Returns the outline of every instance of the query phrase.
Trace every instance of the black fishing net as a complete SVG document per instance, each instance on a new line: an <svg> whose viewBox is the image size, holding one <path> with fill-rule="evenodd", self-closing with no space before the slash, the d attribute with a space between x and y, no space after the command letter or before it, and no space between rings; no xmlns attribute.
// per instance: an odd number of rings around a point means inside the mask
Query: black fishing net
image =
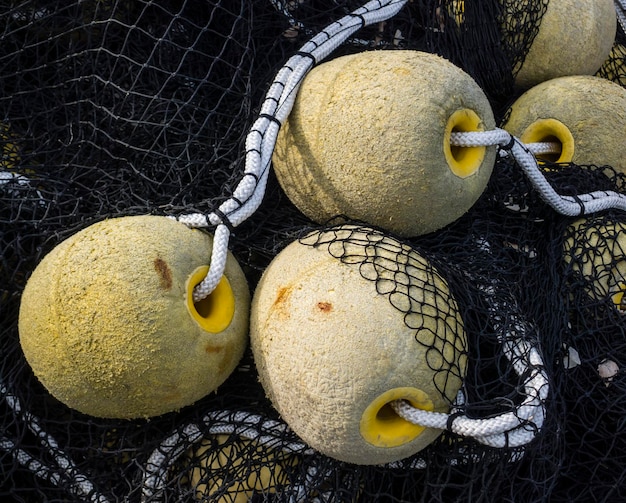
<svg viewBox="0 0 626 503"><path fill-rule="evenodd" d="M626 35L622 26L620 26L617 31L614 45L609 56L597 73L597 75L617 83L623 87L626 86Z"/></svg>
<svg viewBox="0 0 626 503"><path fill-rule="evenodd" d="M455 302L449 298L445 281L428 260L416 253L414 249L378 231L365 227L340 226L326 230L316 231L299 239L304 245L322 249L335 258L348 266L357 268L362 277L375 283L376 292L388 298L389 303L401 313L404 324L415 332L414 338L423 349L427 366L433 372L432 379L437 390L442 396L455 398L452 381L455 377L460 380L465 373L466 345L462 323L455 315Z"/></svg>
<svg viewBox="0 0 626 503"><path fill-rule="evenodd" d="M245 163L245 141L265 94L278 70L307 40L363 3L355 1L314 0L246 2L85 0L80 2L0 1L0 344L0 495L4 500L25 502L108 501L324 501L328 502L489 501L621 501L626 496L625 363L623 239L626 222L623 212L609 210L582 218L561 216L544 201L510 156L499 155L491 182L477 204L458 221L435 233L411 239L388 238L417 251L434 265L456 299L467 335L467 364L462 401L456 401L448 429L426 449L406 459L379 466L352 465L331 459L308 447L282 420L260 386L251 350L219 390L183 410L144 420L99 419L71 410L52 397L35 378L20 349L17 319L22 291L35 266L57 243L97 220L121 215L208 213L230 197L241 178ZM537 30L548 1L488 1L422 0L407 2L392 19L359 29L332 56L374 49L414 49L441 54L466 70L483 87L499 119L514 96L514 77ZM315 231L332 236L332 225L314 225L289 202L271 173L263 203L231 236L231 247L253 290L268 263L289 243ZM558 193L574 196L595 191L626 192L624 176L610 167L543 164L542 172ZM490 423L507 415L520 418L518 426L500 436L455 434L455 419ZM620 27L612 55L599 74L624 85L624 32ZM548 385L532 387L538 376L545 376ZM515 433L523 432L529 441L515 442Z"/></svg>

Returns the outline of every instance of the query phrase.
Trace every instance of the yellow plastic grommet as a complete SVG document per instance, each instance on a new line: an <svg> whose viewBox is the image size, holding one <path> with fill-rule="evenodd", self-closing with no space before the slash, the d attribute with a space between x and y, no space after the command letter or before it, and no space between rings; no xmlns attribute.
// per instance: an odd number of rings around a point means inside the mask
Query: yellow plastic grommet
<svg viewBox="0 0 626 503"><path fill-rule="evenodd" d="M541 160L558 163L567 163L572 162L575 150L575 141L568 127L557 119L550 118L546 119L539 119L530 124L521 135L520 140L524 143L531 143L552 142L561 144L561 153L549 154L540 154L536 157Z"/></svg>
<svg viewBox="0 0 626 503"><path fill-rule="evenodd" d="M465 178L475 173L480 167L484 159L486 152L486 146L469 147L457 146L451 144L451 133L456 132L474 132L483 131L484 127L480 118L472 109L461 109L456 111L449 117L444 134L443 145L444 156L450 170L457 176L461 178Z"/></svg>
<svg viewBox="0 0 626 503"><path fill-rule="evenodd" d="M193 297L193 290L207 275L209 268L208 266L201 266L192 273L187 282L187 308L192 317L200 326L205 331L213 333L218 333L224 331L230 324L233 318L235 309L235 298L230 283L224 274L216 288L205 298L199 301L194 302Z"/></svg>
<svg viewBox="0 0 626 503"><path fill-rule="evenodd" d="M624 296L626 289L626 284L620 282L618 285L619 290L611 295L611 298L617 310L622 313L626 313L626 297Z"/></svg>
<svg viewBox="0 0 626 503"><path fill-rule="evenodd" d="M433 403L425 392L419 389L410 387L402 387L389 390L378 396L363 412L360 422L360 432L363 439L375 446L385 448L396 447L410 442L419 436L426 428L412 423L399 416L393 409L390 404L394 401L403 399L409 402L414 408L430 411L434 409Z"/></svg>

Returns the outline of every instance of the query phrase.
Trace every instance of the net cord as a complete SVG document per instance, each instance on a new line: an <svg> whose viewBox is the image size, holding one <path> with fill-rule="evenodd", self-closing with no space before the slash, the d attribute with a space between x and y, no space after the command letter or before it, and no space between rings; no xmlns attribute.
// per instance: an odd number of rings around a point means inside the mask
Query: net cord
<svg viewBox="0 0 626 503"><path fill-rule="evenodd" d="M32 187L31 181L26 177L20 174L15 173L8 171L0 171L0 186L5 185L9 186L9 187L17 185L22 186ZM39 205L43 207L46 203L44 197L38 189L35 189L35 193L39 198ZM17 195L19 194L16 190L15 193ZM5 169L3 166L1 169Z"/></svg>
<svg viewBox="0 0 626 503"><path fill-rule="evenodd" d="M560 214L567 216L580 216L610 209L626 210L626 195L613 191L595 191L574 196L565 196L557 193L544 176L532 151L516 137L499 127L491 131L452 133L451 140L452 145L467 147L486 146L496 145L501 148L500 155L512 155L518 165L545 202Z"/></svg>
<svg viewBox="0 0 626 503"><path fill-rule="evenodd" d="M529 340L534 329L522 316L514 300L492 284L480 286L488 304L490 320L498 335L498 340L502 344L503 352L518 376L524 380L523 385L524 399L514 410L486 419L473 419L459 411L465 403L464 391L460 390L451 413L441 413L422 410L414 407L404 400L395 401L390 404L399 416L414 424L431 428L442 429L464 437L471 437L483 444L498 448L512 448L524 446L534 439L542 427L545 416L545 403L549 390L549 385L542 358L538 350Z"/></svg>
<svg viewBox="0 0 626 503"><path fill-rule="evenodd" d="M259 114L246 138L245 171L232 196L219 206L217 210L207 214L196 213L177 216L178 220L191 227L205 227L216 226L209 270L205 278L194 288L193 297L196 302L206 298L216 287L224 273L230 236L233 229L253 214L262 202L267 182L272 154L280 127L291 111L297 91L306 75L315 64L325 58L360 28L392 18L404 5L407 0L374 0L331 24L302 46L278 72L266 95ZM555 146L542 144L526 145L497 127L494 131L481 132L453 133L452 144L459 146L511 145L508 149L543 198L559 213L570 216L587 214L611 208L626 209L626 197L614 192L600 191L577 196L561 196L552 188L539 170L534 155L554 151ZM626 0L615 0L616 14L623 28L626 24ZM285 5L278 0L273 0L273 5L281 13L285 14Z"/></svg>
<svg viewBox="0 0 626 503"><path fill-rule="evenodd" d="M310 36L314 31L312 28L308 28L305 24L297 20L292 13L293 6L293 2L289 0L269 0L275 9L289 24L292 31L292 36L296 33L301 33ZM350 37L344 42L347 44L359 47L374 47L372 39L362 39L354 37ZM392 42L382 39L376 40L375 47L387 47L391 45L397 45L402 38L397 32Z"/></svg>
<svg viewBox="0 0 626 503"><path fill-rule="evenodd" d="M405 401L396 401L391 404L398 414L406 420L423 426L447 430L462 436L471 436L481 443L498 448L515 448L528 444L541 429L545 415L545 403L549 389L548 381L539 351L528 340L535 329L523 319L514 300L502 292L492 282L480 286L488 302L491 321L502 345L504 354L511 363L517 375L525 379L523 386L525 398L515 411L505 413L489 419L472 419L458 412L465 403L464 393L460 391L451 414L429 412L414 408ZM175 462L192 446L208 435L235 434L255 441L268 448L278 448L288 452L304 454L315 452L303 442L284 442L284 435L290 428L284 423L245 412L216 411L209 413L203 418L204 429L192 422L166 438L150 456L145 467L142 488L142 502L164 502L168 473ZM293 502L315 501L306 492L306 482L300 487L292 487L294 494L289 500ZM425 468L425 463L421 458L416 458L416 468ZM484 241L479 244L483 250L488 249L488 243Z"/></svg>
<svg viewBox="0 0 626 503"><path fill-rule="evenodd" d="M223 275L230 231L256 211L264 195L271 157L280 125L289 114L298 88L307 72L361 27L389 19L403 7L407 0L374 0L334 23L304 45L278 73L267 94L260 113L246 140L246 170L232 197L219 207L219 212L178 216L178 220L192 227L216 226L211 267L206 278L198 287L193 300L199 300L209 295ZM528 328L525 320L513 319L514 334L502 335L503 350L519 376L528 375L524 385L526 398L515 413L507 413L494 418L476 420L458 415L450 421L450 415L427 412L424 419L438 425L462 435L473 435L481 442L499 447L520 445L532 438L541 427L545 411L541 405L547 397L548 385L539 351L523 338ZM469 133L453 133L452 143L461 146L484 146L497 145L512 155L547 203L561 214L575 216L611 208L626 209L626 196L612 191L597 191L575 197L559 195L549 184L540 171L534 156L542 148L553 149L539 145L525 145L505 131L497 129L493 131ZM0 436L0 449L10 451L16 461L37 475L56 485L67 485L72 494L93 502L106 503L109 499L97 492L93 485L62 450L55 439L43 430L35 416L23 410L18 398L9 392L4 384L0 382L0 393L16 415L21 417L48 452L61 470L47 466L6 438ZM183 431L167 438L148 460L143 483L143 497L152 500L161 489L169 466L164 460L171 462L204 434L197 425L187 425ZM284 449L303 452L307 447L298 443L283 444L273 432L276 427L284 429L287 425L263 419L234 426L231 421L242 422L242 417L233 418L230 412L220 412L205 418L208 423L215 422L210 431L218 433L236 433ZM510 327L511 323L501 319L498 313L510 311L511 305L503 306L500 295L492 295L493 287L486 287L485 294L492 300L490 313L495 326ZM614 0L620 25L626 32L626 0ZM424 414L405 403L396 402L394 406L400 415ZM460 392L455 406L460 407L464 402L464 395ZM259 420L268 433L259 436Z"/></svg>
<svg viewBox="0 0 626 503"><path fill-rule="evenodd" d="M33 414L24 410L18 398L9 391L5 384L0 382L0 394L12 410L15 416L20 418L27 425L29 430L36 436L58 466L51 467L36 459L24 450L17 447L13 441L0 436L0 449L10 452L17 462L28 469L35 475L46 480L59 487L67 487L71 494L85 501L96 503L109 503L108 499L97 491L93 484L89 480L77 467L70 457L65 454L54 437L47 433Z"/></svg>
<svg viewBox="0 0 626 503"><path fill-rule="evenodd" d="M286 63L278 72L265 97L258 116L246 138L245 147L245 167L243 175L230 198L220 205L217 211L212 212L207 215L198 213L178 216L178 220L191 227L203 227L216 226L209 270L206 276L194 289L193 298L196 302L205 298L216 288L224 272L231 230L252 215L261 203L266 187L271 159L281 123L287 118L293 106L297 91L305 76L314 65L325 58L354 33L362 27L384 21L395 15L405 4L407 0L373 0L331 24L307 42Z"/></svg>
<svg viewBox="0 0 626 503"><path fill-rule="evenodd" d="M165 489L167 485L167 476L172 465L190 448L208 435L228 435L233 434L252 440L269 449L278 449L288 452L313 455L314 451L303 443L297 442L285 442L285 433L289 431L288 426L284 423L247 412L214 411L206 414L202 419L203 427L195 423L188 424L169 436L152 452L147 461L142 482L142 502L158 502L165 501ZM305 498L306 492L303 487L295 490L297 494L301 494ZM306 499L296 499L299 501L306 501Z"/></svg>

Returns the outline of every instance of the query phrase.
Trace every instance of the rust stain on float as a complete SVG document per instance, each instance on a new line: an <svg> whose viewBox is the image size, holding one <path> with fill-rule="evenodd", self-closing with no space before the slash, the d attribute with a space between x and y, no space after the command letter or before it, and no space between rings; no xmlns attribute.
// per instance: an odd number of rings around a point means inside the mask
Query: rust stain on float
<svg viewBox="0 0 626 503"><path fill-rule="evenodd" d="M168 265L164 260L158 257L154 261L154 266L155 270L159 276L160 282L160 286L165 290L170 290L172 287L172 276L171 271Z"/></svg>
<svg viewBox="0 0 626 503"><path fill-rule="evenodd" d="M205 347L205 352L208 354L213 354L221 352L224 349L223 346L220 346L208 344Z"/></svg>
<svg viewBox="0 0 626 503"><path fill-rule="evenodd" d="M317 307L321 312L328 313L332 311L333 307L332 303L326 302L317 302Z"/></svg>
<svg viewBox="0 0 626 503"><path fill-rule="evenodd" d="M292 290L291 286L280 287L275 300L272 306L272 310L273 310L280 316L284 318L290 318L289 305L289 300Z"/></svg>
<svg viewBox="0 0 626 503"><path fill-rule="evenodd" d="M232 363L230 358L226 355L224 355L224 356L220 361L218 365L218 373L220 374L224 374L230 371Z"/></svg>
<svg viewBox="0 0 626 503"><path fill-rule="evenodd" d="M214 360L217 367L218 374L223 374L229 371L232 364L232 351L229 345L224 346L211 344L209 341L204 347L206 354L210 356L215 355L217 359Z"/></svg>
<svg viewBox="0 0 626 503"><path fill-rule="evenodd" d="M291 289L288 287L281 287L278 292L276 299L274 302L275 307L276 306L285 302L287 299L290 293Z"/></svg>

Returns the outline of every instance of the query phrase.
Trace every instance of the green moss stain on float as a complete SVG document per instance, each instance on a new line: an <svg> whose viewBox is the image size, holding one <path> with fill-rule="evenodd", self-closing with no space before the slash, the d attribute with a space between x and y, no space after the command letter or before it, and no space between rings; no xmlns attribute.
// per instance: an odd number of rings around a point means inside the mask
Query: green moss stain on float
<svg viewBox="0 0 626 503"><path fill-rule="evenodd" d="M471 77L447 60L432 54L415 51L398 50L394 51L373 51L340 57L315 67L306 77L300 88L292 111L278 135L273 161L277 177L287 196L307 216L320 224L337 215L345 215L405 236L416 236L440 229L463 215L483 193L495 163L496 147L454 147L450 145L450 133L491 130L495 127L492 110L484 93Z"/></svg>
<svg viewBox="0 0 626 503"><path fill-rule="evenodd" d="M155 216L115 217L91 225L57 245L39 264L28 281L23 294L19 316L20 342L27 360L37 377L52 395L68 406L89 415L112 418L132 418L156 416L189 405L213 391L224 382L239 362L247 345L250 295L245 275L230 252L222 282L208 298L195 303L189 300L195 285L203 279L210 260L212 236L165 217Z"/></svg>

